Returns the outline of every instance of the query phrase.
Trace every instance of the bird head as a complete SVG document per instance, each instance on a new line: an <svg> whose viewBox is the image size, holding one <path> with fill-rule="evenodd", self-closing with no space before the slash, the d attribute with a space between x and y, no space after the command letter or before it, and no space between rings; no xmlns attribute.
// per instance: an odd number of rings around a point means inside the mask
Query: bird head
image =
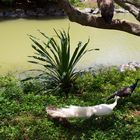
<svg viewBox="0 0 140 140"><path fill-rule="evenodd" d="M136 81L139 81L140 79L140 78L137 78Z"/></svg>
<svg viewBox="0 0 140 140"><path fill-rule="evenodd" d="M115 96L114 99L119 99L120 97L119 96Z"/></svg>

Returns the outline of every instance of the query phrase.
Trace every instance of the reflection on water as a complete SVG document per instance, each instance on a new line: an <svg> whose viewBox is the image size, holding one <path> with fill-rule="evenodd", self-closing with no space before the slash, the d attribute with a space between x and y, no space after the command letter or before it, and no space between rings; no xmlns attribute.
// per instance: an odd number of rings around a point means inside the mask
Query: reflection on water
<svg viewBox="0 0 140 140"><path fill-rule="evenodd" d="M26 61L30 59L26 56L33 55L33 50L31 47L31 42L26 34L31 34L37 37L41 37L37 30L38 29L46 33L50 36L54 35L53 28L58 29L64 28L63 29L67 30L68 26L70 26L70 30L72 45L72 51L76 46L77 42L80 41L86 42L90 37L90 42L87 49L92 49L99 48L99 50L90 52L83 58L78 66L81 69L93 66L93 65L97 64L112 65L116 65L129 62L130 61L136 61L140 62L140 37L129 34L124 32L111 30L106 30L98 29L90 27L82 26L76 23L72 23L67 19L55 19L37 20L33 20L17 19L19 20L5 21L1 21L0 24L0 74L5 73L9 71L17 71L19 72L36 67ZM124 18L136 22L134 18L128 14L117 14L116 17L122 19Z"/></svg>

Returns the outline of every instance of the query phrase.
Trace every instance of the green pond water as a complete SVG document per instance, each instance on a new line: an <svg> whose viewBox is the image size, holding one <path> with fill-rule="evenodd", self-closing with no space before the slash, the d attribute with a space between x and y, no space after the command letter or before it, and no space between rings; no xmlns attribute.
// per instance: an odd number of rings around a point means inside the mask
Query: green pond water
<svg viewBox="0 0 140 140"><path fill-rule="evenodd" d="M106 65L118 65L132 61L140 62L140 37L123 32L119 31L98 29L91 27L82 26L76 23L70 22L67 18L61 19L53 19L37 20L33 20L22 19L14 20L0 21L0 74L4 74L8 72L22 72L38 66L36 66L27 62L30 58L26 57L33 54L33 50L31 47L31 42L27 34L30 34L40 38L41 37L37 29L38 29L46 33L50 36L52 36L55 34L52 28L59 29L63 29L67 30L70 25L71 45L71 52L75 48L78 41L86 42L90 37L90 42L87 49L92 49L99 48L99 51L92 51L87 53L80 62L77 66L78 69L83 69L97 65L101 64ZM115 14L115 18L127 19L134 22L138 22L129 14Z"/></svg>

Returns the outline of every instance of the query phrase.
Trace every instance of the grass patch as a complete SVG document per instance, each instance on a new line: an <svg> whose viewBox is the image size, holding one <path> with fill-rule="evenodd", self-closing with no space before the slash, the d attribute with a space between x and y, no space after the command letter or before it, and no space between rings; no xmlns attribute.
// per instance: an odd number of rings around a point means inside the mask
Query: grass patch
<svg viewBox="0 0 140 140"><path fill-rule="evenodd" d="M115 68L111 67L111 68L100 69L97 71L92 70L88 72L81 73L76 81L78 90L74 91L70 94L69 98L61 97L52 93L42 92L35 92L41 89L41 84L35 84L39 81L34 81L26 86L17 79L10 75L5 76L0 78L0 127L0 140L15 140L19 139L32 140L112 140L110 139L121 140L125 139L128 140L139 140L140 136L140 117L139 113L140 109L140 93L139 83L132 96L118 101L118 104L111 115L102 117L95 117L87 119L70 119L71 125L70 127L66 127L57 122L55 122L49 119L44 109L49 105L53 105L57 107L63 107L70 104L77 105L85 106L106 103L107 96L124 86L130 85L134 82L136 78L140 77L140 70L134 72L128 71L121 73ZM33 90L32 85L33 84L36 90ZM28 91L24 89L28 86ZM111 101L107 103L114 102Z"/></svg>

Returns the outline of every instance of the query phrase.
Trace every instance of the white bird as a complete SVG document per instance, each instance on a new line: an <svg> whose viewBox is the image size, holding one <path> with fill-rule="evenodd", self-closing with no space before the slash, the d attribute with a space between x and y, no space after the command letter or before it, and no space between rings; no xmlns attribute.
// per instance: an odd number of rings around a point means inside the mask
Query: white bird
<svg viewBox="0 0 140 140"><path fill-rule="evenodd" d="M62 118L76 118L74 117L82 118L80 117L88 118L92 116L93 115L101 116L110 114L113 110L117 104L117 100L121 97L117 96L115 96L115 102L111 104L103 104L92 106L85 107L70 105L69 107L57 109L53 109L48 107L47 106L46 111L48 114L49 115L53 118L61 117Z"/></svg>

